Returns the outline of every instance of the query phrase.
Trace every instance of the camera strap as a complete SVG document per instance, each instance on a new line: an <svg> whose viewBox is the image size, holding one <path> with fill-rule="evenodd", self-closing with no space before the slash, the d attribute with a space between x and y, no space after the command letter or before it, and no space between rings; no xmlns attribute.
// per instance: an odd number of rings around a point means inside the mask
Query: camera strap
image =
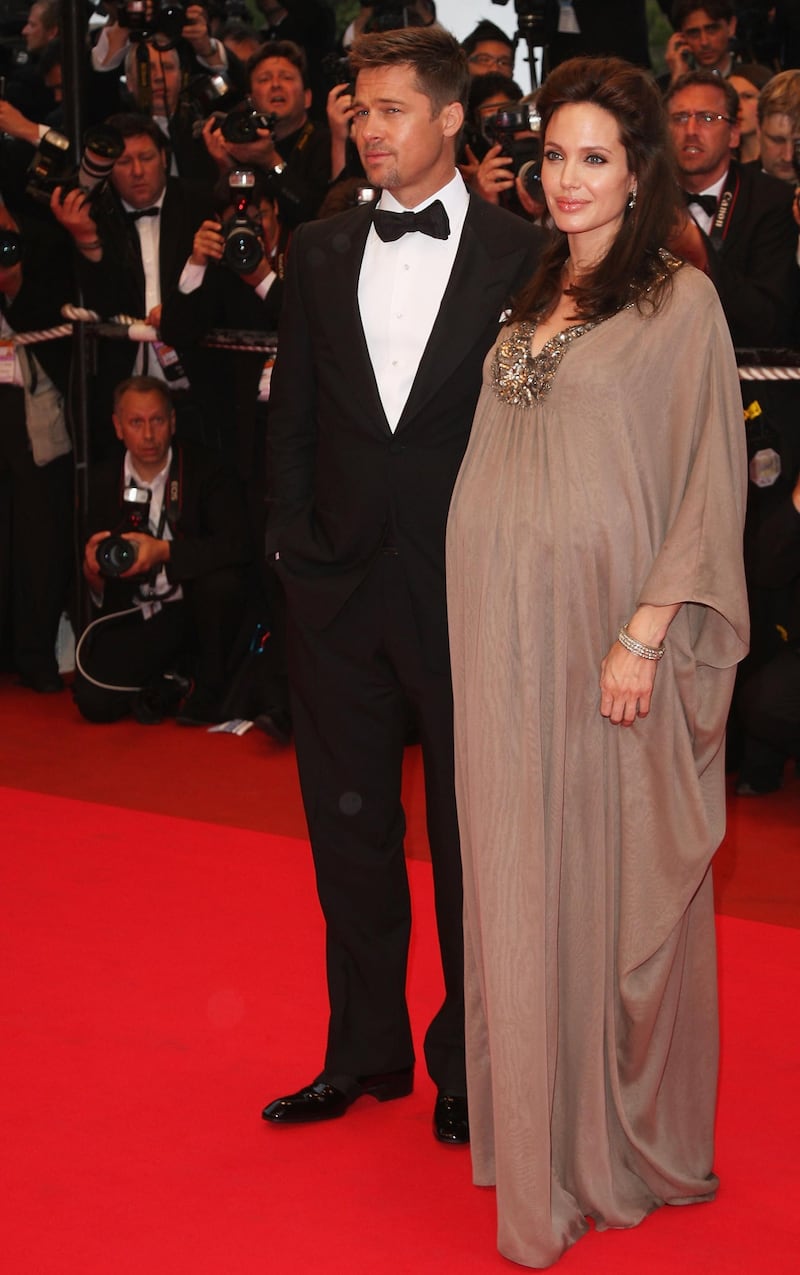
<svg viewBox="0 0 800 1275"><path fill-rule="evenodd" d="M738 198L741 182L737 166L732 162L729 168L728 173L708 237L715 251L719 251L727 235L730 225L730 218Z"/></svg>

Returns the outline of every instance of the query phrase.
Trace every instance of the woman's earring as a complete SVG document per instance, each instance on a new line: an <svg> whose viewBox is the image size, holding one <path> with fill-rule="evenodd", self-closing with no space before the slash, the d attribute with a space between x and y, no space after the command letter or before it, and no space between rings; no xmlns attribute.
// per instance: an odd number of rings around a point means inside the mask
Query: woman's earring
<svg viewBox="0 0 800 1275"><path fill-rule="evenodd" d="M630 193L627 203L627 208L632 211L636 204L637 194L637 189L635 186Z"/></svg>

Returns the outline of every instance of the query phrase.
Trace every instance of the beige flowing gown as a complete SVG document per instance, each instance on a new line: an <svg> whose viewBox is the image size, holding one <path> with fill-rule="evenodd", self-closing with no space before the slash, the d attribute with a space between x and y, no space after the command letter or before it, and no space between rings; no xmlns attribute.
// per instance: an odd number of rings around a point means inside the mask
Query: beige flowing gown
<svg viewBox="0 0 800 1275"><path fill-rule="evenodd" d="M490 352L471 438L454 492L447 536L448 597L455 707L457 796L464 862L468 1081L474 1181L497 1186L498 1244L503 1255L527 1266L547 1267L594 1222L598 1228L633 1226L658 1205L708 1200L714 1196L713 1137L718 1047L715 951L710 862L724 832L724 732L736 665L747 649L748 619L741 548L747 473L741 399L730 338L714 288L702 274L685 265L674 274L672 296L655 316L627 308L569 343L547 394L529 406L510 406L494 393ZM670 628L649 715L629 728L613 726L599 714L599 664L639 603L684 603Z"/></svg>

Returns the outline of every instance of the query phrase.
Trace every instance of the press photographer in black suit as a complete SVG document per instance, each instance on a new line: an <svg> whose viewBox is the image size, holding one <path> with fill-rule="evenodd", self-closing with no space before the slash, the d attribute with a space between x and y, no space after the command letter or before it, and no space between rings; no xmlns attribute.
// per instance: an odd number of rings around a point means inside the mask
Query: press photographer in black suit
<svg viewBox="0 0 800 1275"><path fill-rule="evenodd" d="M118 115L107 121L120 130L125 149L112 170L110 183L99 203L90 203L82 191L55 189L50 210L72 236L78 251L78 267L86 305L105 318L121 314L159 326L162 301L177 284L200 222L214 214L211 192L180 179L168 177L168 144L162 132L150 118L133 115ZM102 457L113 450L108 428L115 385L130 374L152 374L169 383L175 392L179 436L203 442L203 418L193 403L189 383L180 365L180 353L159 343L153 344L107 339L101 342L93 385L93 455Z"/></svg>
<svg viewBox="0 0 800 1275"><path fill-rule="evenodd" d="M326 192L331 175L330 136L325 126L308 118L312 97L305 54L301 48L288 39L262 45L247 63L250 99L247 108L231 112L230 119L254 110L265 118L273 117L274 123L268 128L257 126L254 139L240 142L228 140L214 119L210 118L203 131L205 142L222 175L237 167L254 167L262 169L273 180L283 223L290 228L316 216Z"/></svg>
<svg viewBox="0 0 800 1275"><path fill-rule="evenodd" d="M112 424L125 452L122 461L111 461L93 470L90 495L90 535L84 550L83 571L101 614L80 639L76 661L75 700L82 715L94 722L111 722L132 712L145 724L157 721L166 707L177 708L177 695L172 696L163 675L177 669L192 676L195 687L178 715L181 724L202 725L218 721L230 656L244 610L252 552L239 489L231 475L206 453L174 441L175 415L166 386L156 378L134 377L117 386ZM135 550L135 560L125 570L112 574L101 570L103 543L123 525L121 539ZM123 494L131 487L150 495L142 530L134 530L141 507L124 503Z"/></svg>

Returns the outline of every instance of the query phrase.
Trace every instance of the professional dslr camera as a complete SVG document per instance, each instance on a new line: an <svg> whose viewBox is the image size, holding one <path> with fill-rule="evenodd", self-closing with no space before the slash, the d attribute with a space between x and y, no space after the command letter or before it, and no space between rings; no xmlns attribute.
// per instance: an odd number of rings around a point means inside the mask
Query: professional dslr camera
<svg viewBox="0 0 800 1275"><path fill-rule="evenodd" d="M77 166L72 162L70 142L64 135L50 128L42 138L28 168L26 193L39 202L48 203L56 187L63 186L65 191L80 188L89 196L99 195L124 147L124 142L118 130L108 124L99 124L88 129L85 135L82 155Z"/></svg>
<svg viewBox="0 0 800 1275"><path fill-rule="evenodd" d="M159 36L165 38L158 42L164 47L176 44L186 23L186 8L183 4L173 3L168 0L123 0L119 7L118 16L119 26L129 29L131 42L144 42Z"/></svg>
<svg viewBox="0 0 800 1275"><path fill-rule="evenodd" d="M258 140L258 130L262 129L274 133L278 118L273 114L265 115L258 112L249 100L241 107L235 109L225 116L220 125L223 137L228 141L235 144L247 144Z"/></svg>
<svg viewBox="0 0 800 1275"><path fill-rule="evenodd" d="M541 121L536 107L527 103L501 108L484 118L483 129L485 137L493 144L501 144L501 153L512 160L511 170L515 177L519 176L528 193L535 198L541 198L541 142L539 137L531 135L539 133ZM532 134L518 138L518 133Z"/></svg>
<svg viewBox="0 0 800 1275"><path fill-rule="evenodd" d="M222 223L223 245L223 261L237 274L250 274L263 258L264 250L260 223L249 217L247 211L256 177L251 169L237 169L229 175L228 181L234 205L234 213Z"/></svg>
<svg viewBox="0 0 800 1275"><path fill-rule="evenodd" d="M124 538L124 533L137 532L150 535L149 518L151 495L150 489L130 486L124 489L122 499L123 503L122 520L114 532L99 543L96 548L96 558L100 573L109 578L117 578L135 564L138 556L138 544Z"/></svg>

